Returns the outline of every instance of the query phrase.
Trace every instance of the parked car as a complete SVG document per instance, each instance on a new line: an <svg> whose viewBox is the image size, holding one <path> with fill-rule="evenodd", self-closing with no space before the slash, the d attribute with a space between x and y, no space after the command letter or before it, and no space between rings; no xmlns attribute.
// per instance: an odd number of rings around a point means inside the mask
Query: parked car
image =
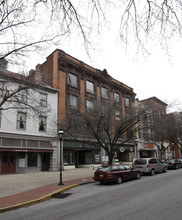
<svg viewBox="0 0 182 220"><path fill-rule="evenodd" d="M168 165L168 169L175 169L182 168L182 161L177 159L167 159L166 161L165 159L165 163Z"/></svg>
<svg viewBox="0 0 182 220"><path fill-rule="evenodd" d="M102 166L100 167L95 171L93 179L96 181L98 181L101 183L112 182L116 182L119 184L121 184L123 181L133 179L140 179L141 175L140 171L139 170L135 170L130 167L126 165L120 164L116 165L114 165Z"/></svg>
<svg viewBox="0 0 182 220"><path fill-rule="evenodd" d="M167 164L163 162L162 163L159 159L153 158L141 158L139 159L134 159L133 166L134 169L138 169L140 170L142 174L146 174L155 175L155 173L163 172L167 172Z"/></svg>

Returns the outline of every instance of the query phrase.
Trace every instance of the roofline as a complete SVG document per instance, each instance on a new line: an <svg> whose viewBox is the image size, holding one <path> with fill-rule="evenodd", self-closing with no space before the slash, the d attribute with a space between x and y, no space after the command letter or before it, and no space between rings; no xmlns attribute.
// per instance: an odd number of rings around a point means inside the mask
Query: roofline
<svg viewBox="0 0 182 220"><path fill-rule="evenodd" d="M44 90L48 90L54 92L52 93L57 93L58 91L57 89L53 88L48 85L44 83L45 85L45 86L38 83L35 83L28 79L27 77L17 73L15 73L21 77L26 77L24 78L20 78L16 76L13 75L13 73L0 71L0 75L5 78L7 77L13 79L17 80L14 82L21 83L19 82L26 84L28 83L29 84L33 86Z"/></svg>
<svg viewBox="0 0 182 220"><path fill-rule="evenodd" d="M167 106L169 105L158 98L154 96L143 100L140 100L140 102L151 100L155 100L160 103L161 103L166 106Z"/></svg>

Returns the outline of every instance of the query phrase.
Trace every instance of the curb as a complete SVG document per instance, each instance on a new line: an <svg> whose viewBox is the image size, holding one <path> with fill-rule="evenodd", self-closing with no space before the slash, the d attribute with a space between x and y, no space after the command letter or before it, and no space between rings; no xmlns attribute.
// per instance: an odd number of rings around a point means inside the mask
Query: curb
<svg viewBox="0 0 182 220"><path fill-rule="evenodd" d="M49 199L58 194L62 192L64 192L72 188L76 187L80 185L84 185L82 184L74 184L56 191L40 198L33 200L18 204L11 206L5 207L0 209L0 213L1 213L12 210L23 207L36 204L39 203L40 203ZM89 181L88 183L90 183ZM87 184L86 182L85 184Z"/></svg>

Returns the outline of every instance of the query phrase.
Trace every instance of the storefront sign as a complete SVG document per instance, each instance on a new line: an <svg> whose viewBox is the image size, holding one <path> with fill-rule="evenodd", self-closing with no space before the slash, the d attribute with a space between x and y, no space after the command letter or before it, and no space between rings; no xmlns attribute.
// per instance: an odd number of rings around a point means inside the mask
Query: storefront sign
<svg viewBox="0 0 182 220"><path fill-rule="evenodd" d="M145 142L144 147L144 148L153 149L154 149L154 148L153 144L146 144Z"/></svg>
<svg viewBox="0 0 182 220"><path fill-rule="evenodd" d="M120 152L124 152L125 151L124 147L121 147L120 150Z"/></svg>

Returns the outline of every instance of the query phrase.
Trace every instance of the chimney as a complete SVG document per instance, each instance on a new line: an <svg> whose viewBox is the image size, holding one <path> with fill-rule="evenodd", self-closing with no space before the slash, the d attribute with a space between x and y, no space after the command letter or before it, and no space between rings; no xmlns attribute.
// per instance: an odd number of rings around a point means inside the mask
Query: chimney
<svg viewBox="0 0 182 220"><path fill-rule="evenodd" d="M41 69L41 64L37 64L36 66L35 75L35 82L38 83L42 82L42 78Z"/></svg>
<svg viewBox="0 0 182 220"><path fill-rule="evenodd" d="M36 70L31 69L29 72L29 74L28 79L36 83L41 83L42 81L41 66L39 63L36 67Z"/></svg>
<svg viewBox="0 0 182 220"><path fill-rule="evenodd" d="M8 64L8 62L5 58L1 58L0 61L0 71L5 72L6 72Z"/></svg>

